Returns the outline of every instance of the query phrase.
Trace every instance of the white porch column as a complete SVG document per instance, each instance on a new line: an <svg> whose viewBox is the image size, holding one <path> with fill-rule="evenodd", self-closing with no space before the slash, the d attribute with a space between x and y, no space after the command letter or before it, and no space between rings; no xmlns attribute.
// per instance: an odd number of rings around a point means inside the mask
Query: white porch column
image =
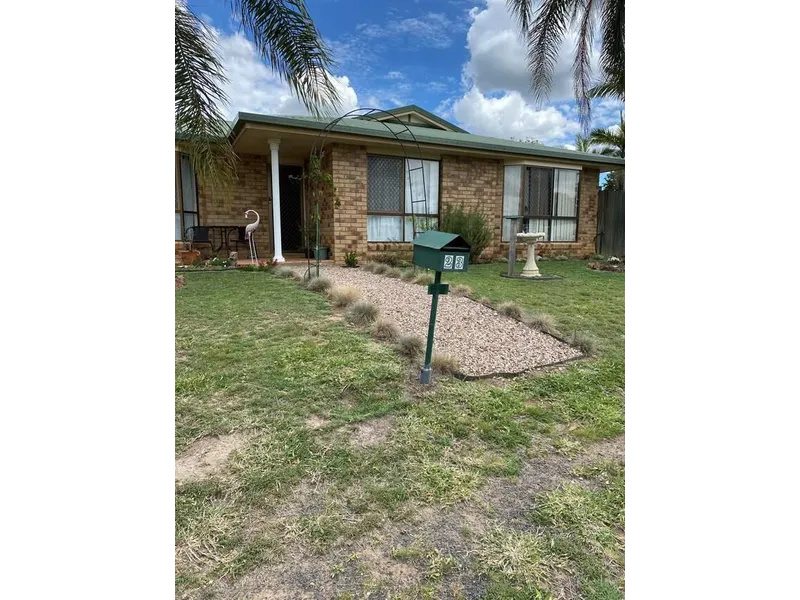
<svg viewBox="0 0 800 600"><path fill-rule="evenodd" d="M273 215L273 230L274 252L273 261L280 263L286 261L282 254L280 207L279 170L279 150L280 139L268 139L271 152L271 169L272 191Z"/></svg>

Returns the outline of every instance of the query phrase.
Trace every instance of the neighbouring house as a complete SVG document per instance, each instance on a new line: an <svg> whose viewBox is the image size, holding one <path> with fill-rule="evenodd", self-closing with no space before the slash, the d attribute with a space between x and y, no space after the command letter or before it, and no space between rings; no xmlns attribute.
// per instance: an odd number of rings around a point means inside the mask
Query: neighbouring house
<svg viewBox="0 0 800 600"><path fill-rule="evenodd" d="M231 127L230 139L239 158L238 179L234 188L213 198L193 174L188 157L180 152L176 142L176 242L196 234L195 225L220 230L248 224L243 213L251 208L261 215L261 224L255 237L260 258L288 258L305 256L303 228L312 209L301 179L313 148L325 144L324 169L333 176L339 201L338 207L331 200L322 205L320 226L321 244L338 263L347 252L356 252L362 259L393 250L410 251L412 232L412 213L434 226L446 205L462 205L483 211L495 235L481 257L489 259L507 255L513 222L503 217L522 215L521 230L545 232L547 241L536 246L542 254L565 254L575 257L590 257L596 250L599 173L624 168L624 159L472 134L414 105L398 108L374 118L349 118L341 121L325 135L324 130L330 120L239 113ZM404 129L399 120L413 132L419 148L405 132L402 146L393 133ZM240 258L247 258L247 245L239 246ZM417 202L412 212L411 197Z"/></svg>

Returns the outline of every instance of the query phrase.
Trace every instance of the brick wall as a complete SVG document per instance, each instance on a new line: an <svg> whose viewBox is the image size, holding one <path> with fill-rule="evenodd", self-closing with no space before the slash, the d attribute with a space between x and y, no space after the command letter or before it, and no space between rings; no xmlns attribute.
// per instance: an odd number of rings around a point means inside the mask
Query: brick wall
<svg viewBox="0 0 800 600"><path fill-rule="evenodd" d="M440 174L441 181L440 194L440 211L443 213L446 206L463 204L466 210L476 209L484 214L492 231L492 241L482 253L480 258L487 259L494 258L498 253L501 233L504 171L503 161L488 159L458 156L442 156Z"/></svg>
<svg viewBox="0 0 800 600"><path fill-rule="evenodd" d="M346 252L355 252L362 261L367 255L367 158L366 147L336 144L331 147L332 172L340 206L334 208L334 240L331 247L335 263L342 263Z"/></svg>
<svg viewBox="0 0 800 600"><path fill-rule="evenodd" d="M253 221L244 217L245 210L252 209L260 214L260 227L254 232L259 258L269 259L272 255L271 238L272 207L268 200L271 187L268 160L266 156L240 154L237 169L238 179L231 190L216 193L213 198L210 190L200 182L199 191L200 225L245 225ZM239 259L249 258L246 244L242 244L239 250Z"/></svg>

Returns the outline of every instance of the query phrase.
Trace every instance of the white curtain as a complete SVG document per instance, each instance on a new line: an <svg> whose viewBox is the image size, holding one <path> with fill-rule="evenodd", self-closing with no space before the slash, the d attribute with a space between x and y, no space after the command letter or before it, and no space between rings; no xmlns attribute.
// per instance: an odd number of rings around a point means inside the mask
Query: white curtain
<svg viewBox="0 0 800 600"><path fill-rule="evenodd" d="M395 216L368 215L368 240L377 242L398 241L403 241L403 217Z"/></svg>
<svg viewBox="0 0 800 600"><path fill-rule="evenodd" d="M416 214L438 214L439 206L439 161L412 159L406 160L405 175L405 212ZM426 200L426 205L419 203L420 200ZM422 170L411 170L420 168L420 161L422 165ZM412 211L412 196L415 203Z"/></svg>
<svg viewBox="0 0 800 600"><path fill-rule="evenodd" d="M556 169L554 184L554 216L571 217L577 217L577 209L579 178L580 172L575 170ZM569 220L553 219L550 240L555 241L576 241L577 220Z"/></svg>
<svg viewBox="0 0 800 600"><path fill-rule="evenodd" d="M175 241L179 241L182 240L181 221L180 214L175 212Z"/></svg>
<svg viewBox="0 0 800 600"><path fill-rule="evenodd" d="M195 174L187 154L181 154L181 183L182 187L183 211L197 212L197 202Z"/></svg>
<svg viewBox="0 0 800 600"><path fill-rule="evenodd" d="M522 176L522 166L506 166L504 172L503 217L519 215L520 209L520 200ZM502 241L509 241L511 237L512 228L516 226L519 231L519 222L503 218Z"/></svg>

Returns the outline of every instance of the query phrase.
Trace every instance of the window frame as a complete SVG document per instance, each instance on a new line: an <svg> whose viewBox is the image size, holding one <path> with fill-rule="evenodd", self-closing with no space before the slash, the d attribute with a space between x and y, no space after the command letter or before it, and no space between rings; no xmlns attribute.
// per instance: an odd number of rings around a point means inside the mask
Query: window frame
<svg viewBox="0 0 800 600"><path fill-rule="evenodd" d="M520 165L523 170L520 187L519 210L518 214L523 217L522 222L523 231L527 231L531 220L543 220L547 222L546 238L542 242L553 243L576 243L579 239L580 193L580 188L582 171L578 169L570 169L555 167ZM550 196L548 200L550 215L528 214L524 214L525 197L529 179L528 172L533 169L545 170L551 172L551 185ZM558 203L555 198L556 190L556 171L571 171L577 173L576 195L575 202L575 216L561 216L553 214L557 209ZM575 238L571 240L552 240L552 226L554 220L575 222Z"/></svg>
<svg viewBox="0 0 800 600"><path fill-rule="evenodd" d="M179 241L186 241L186 237L185 214L195 215L196 219L196 225L200 226L200 214L199 191L197 176L194 173L195 185L195 211L187 211L183 210L184 203L183 201L182 156L188 157L187 153L176 151L175 156L176 190L176 208L175 213L179 215L181 231L181 237Z"/></svg>
<svg viewBox="0 0 800 600"><path fill-rule="evenodd" d="M405 240L406 223L406 219L415 217L418 218L435 218L437 221L437 228L440 221L441 205L441 186L442 182L441 163L441 159L411 158L401 156L376 153L367 153L367 243L374 243L399 244L408 244L413 242L413 240ZM406 164L408 160L418 160L438 163L438 175L437 190L438 194L437 213L416 214L403 212L382 212L370 211L369 206L369 157L376 157L396 159L401 161L403 166L402 173L402 178L400 182L401 190L401 207L405 208L406 200L405 190L406 184ZM402 218L401 228L403 240L369 240L369 216L375 216L398 217Z"/></svg>

